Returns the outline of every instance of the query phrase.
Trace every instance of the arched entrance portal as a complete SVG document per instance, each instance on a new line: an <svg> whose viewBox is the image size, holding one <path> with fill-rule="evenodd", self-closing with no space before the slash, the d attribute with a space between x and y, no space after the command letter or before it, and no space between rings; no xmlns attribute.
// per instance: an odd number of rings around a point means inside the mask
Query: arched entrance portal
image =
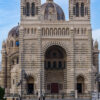
<svg viewBox="0 0 100 100"><path fill-rule="evenodd" d="M34 94L34 78L30 76L27 78L27 94L29 95Z"/></svg>
<svg viewBox="0 0 100 100"><path fill-rule="evenodd" d="M46 93L55 94L57 94L63 91L64 81L64 71L66 67L66 51L61 47L56 45L52 45L54 46L49 47L46 52L45 55L45 72L46 80L45 78L46 88Z"/></svg>
<svg viewBox="0 0 100 100"><path fill-rule="evenodd" d="M78 76L77 79L77 90L78 94L83 94L84 92L84 77L80 76Z"/></svg>

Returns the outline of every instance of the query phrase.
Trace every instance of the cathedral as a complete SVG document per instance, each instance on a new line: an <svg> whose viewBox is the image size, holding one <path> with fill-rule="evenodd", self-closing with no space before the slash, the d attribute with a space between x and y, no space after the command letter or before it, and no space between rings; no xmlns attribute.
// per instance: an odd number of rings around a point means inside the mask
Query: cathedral
<svg viewBox="0 0 100 100"><path fill-rule="evenodd" d="M5 97L8 100L36 100L44 98L48 100L75 100L73 99L82 100L91 100L92 96L91 93L97 91L96 73L98 75L99 67L98 60L99 53L98 46L98 42L92 39L92 35L90 5L90 0L69 0L69 20L66 21L64 12L60 6L56 4L54 0L48 0L43 4L41 4L41 0L20 0L20 23L16 26L11 29L8 34L8 38L2 43L2 68L0 72L0 86L5 89Z"/></svg>

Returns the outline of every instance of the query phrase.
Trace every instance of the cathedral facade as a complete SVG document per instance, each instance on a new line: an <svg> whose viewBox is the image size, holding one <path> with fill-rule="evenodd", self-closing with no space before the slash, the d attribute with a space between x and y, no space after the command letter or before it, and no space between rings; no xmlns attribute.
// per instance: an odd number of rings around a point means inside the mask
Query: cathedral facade
<svg viewBox="0 0 100 100"><path fill-rule="evenodd" d="M21 17L20 24L10 30L7 40L3 42L2 47L2 69L0 73L0 86L5 88L5 97L8 100L19 100L20 97L23 100L34 100L39 98L43 96L46 99L72 99L77 98L90 100L92 96L91 95L93 91L97 91L96 77L95 77L98 72L98 53L99 55L98 46L98 41L93 41L92 36L92 30L90 20L91 22L90 11L90 0L69 0L69 19L67 22L65 19L65 15L61 7L52 0L48 0L41 6L41 0L21 0Z"/></svg>

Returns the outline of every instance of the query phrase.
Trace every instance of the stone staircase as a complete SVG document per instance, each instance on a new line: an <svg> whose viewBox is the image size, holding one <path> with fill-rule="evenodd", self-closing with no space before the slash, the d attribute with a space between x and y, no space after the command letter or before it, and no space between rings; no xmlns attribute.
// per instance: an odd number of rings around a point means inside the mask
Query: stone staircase
<svg viewBox="0 0 100 100"><path fill-rule="evenodd" d="M79 98L81 99L44 99L47 100L93 100L91 99L83 99ZM22 99L25 100L40 100L38 99Z"/></svg>

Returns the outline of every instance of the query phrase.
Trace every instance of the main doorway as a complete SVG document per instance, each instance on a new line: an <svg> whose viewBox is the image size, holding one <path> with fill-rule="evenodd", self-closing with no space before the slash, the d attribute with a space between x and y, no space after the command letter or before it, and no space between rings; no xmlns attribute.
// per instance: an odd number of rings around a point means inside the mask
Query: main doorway
<svg viewBox="0 0 100 100"><path fill-rule="evenodd" d="M49 47L46 52L45 55L45 64L44 69L45 67L45 74L46 78L45 80L46 88L46 92L52 94L58 94L62 91L63 91L64 76L64 71L66 67L66 51L61 47L56 45L52 45L54 46Z"/></svg>
<svg viewBox="0 0 100 100"><path fill-rule="evenodd" d="M30 75L27 79L27 94L30 95L34 94L34 78L31 76Z"/></svg>
<svg viewBox="0 0 100 100"><path fill-rule="evenodd" d="M79 76L77 78L77 90L78 94L80 94L84 93L84 77L80 76Z"/></svg>

